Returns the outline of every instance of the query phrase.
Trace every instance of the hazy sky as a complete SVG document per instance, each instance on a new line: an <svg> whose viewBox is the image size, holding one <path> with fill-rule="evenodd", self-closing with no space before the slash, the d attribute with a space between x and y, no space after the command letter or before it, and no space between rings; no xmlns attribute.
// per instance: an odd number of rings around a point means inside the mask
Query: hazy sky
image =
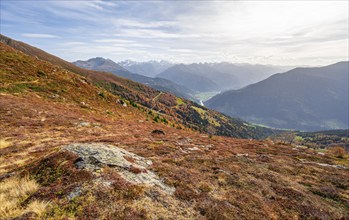
<svg viewBox="0 0 349 220"><path fill-rule="evenodd" d="M287 65L324 65L343 60L348 60L348 6L348 1L203 1L166 1L130 1L126 2L114 1L27 1L1 0L1 33L15 39L20 40L41 48L65 59L71 61L99 56L112 59L116 61L130 59L139 61L152 60L168 60L176 62L209 62L222 61Z"/></svg>

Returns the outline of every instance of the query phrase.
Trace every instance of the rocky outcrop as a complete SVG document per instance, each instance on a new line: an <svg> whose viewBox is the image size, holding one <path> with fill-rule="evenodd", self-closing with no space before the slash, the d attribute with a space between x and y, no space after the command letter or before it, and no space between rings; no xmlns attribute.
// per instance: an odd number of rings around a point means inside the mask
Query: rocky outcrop
<svg viewBox="0 0 349 220"><path fill-rule="evenodd" d="M117 170L120 175L126 180L132 183L137 184L145 184L159 187L167 193L172 194L175 190L174 188L164 184L160 177L153 172L148 169L149 166L152 165L152 161L127 151L118 147L112 145L108 145L101 143L76 143L67 145L64 149L73 153L77 154L79 157L75 163L78 169L85 169L95 173L98 173L103 167L108 166Z"/></svg>

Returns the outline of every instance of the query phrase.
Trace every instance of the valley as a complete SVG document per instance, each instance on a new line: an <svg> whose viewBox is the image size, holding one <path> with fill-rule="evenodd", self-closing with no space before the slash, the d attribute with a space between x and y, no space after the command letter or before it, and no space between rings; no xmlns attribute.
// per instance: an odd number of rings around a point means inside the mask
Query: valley
<svg viewBox="0 0 349 220"><path fill-rule="evenodd" d="M0 4L0 220L53 220L57 219L82 220L96 219L119 220L342 220L349 220L349 78L348 1L147 1L73 0L65 1L3 0Z"/></svg>
<svg viewBox="0 0 349 220"><path fill-rule="evenodd" d="M13 196L11 201L1 187L2 204L0 215L5 218L19 217L28 218L108 218L141 219L146 218L187 219L205 218L216 219L262 218L276 216L280 218L290 218L296 216L303 218L318 217L339 218L345 216L348 208L347 194L348 182L348 163L347 156L338 157L330 152L321 155L315 150L300 148L267 140L262 141L214 136L191 130L180 124L174 127L160 118L155 120L138 104L125 100L126 106L120 102L121 97L93 84L86 78L61 67L25 54L1 43L1 128L2 132L1 149L0 185L12 190L13 183L36 185L29 191L19 191L18 200L24 199L29 206L17 203ZM122 149L125 155L124 168L116 168L110 158L103 156L103 150L114 149ZM72 146L78 146L74 152L79 152L85 149L95 149L93 159L87 160L72 151L66 151ZM151 161L146 169L138 163L144 157ZM153 184L137 182L139 178L147 178ZM185 101L179 99L177 105L183 105Z"/></svg>

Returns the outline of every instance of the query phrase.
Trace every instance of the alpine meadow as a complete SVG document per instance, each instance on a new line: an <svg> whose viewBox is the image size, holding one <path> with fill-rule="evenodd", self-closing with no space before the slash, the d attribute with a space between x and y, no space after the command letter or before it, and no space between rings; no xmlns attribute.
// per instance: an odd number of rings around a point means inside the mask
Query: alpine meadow
<svg viewBox="0 0 349 220"><path fill-rule="evenodd" d="M214 220L349 219L349 2L345 0L303 1L185 1L49 0L0 0L0 219L101 219Z"/></svg>

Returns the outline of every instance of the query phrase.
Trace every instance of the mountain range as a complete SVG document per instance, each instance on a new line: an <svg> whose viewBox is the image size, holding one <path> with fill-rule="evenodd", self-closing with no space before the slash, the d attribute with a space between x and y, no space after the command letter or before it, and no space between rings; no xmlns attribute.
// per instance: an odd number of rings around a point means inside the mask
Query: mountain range
<svg viewBox="0 0 349 220"><path fill-rule="evenodd" d="M174 65L174 64L171 63L163 60L161 61L156 61L138 62L130 60L126 60L116 63L118 64L126 69L131 72L140 74L146 76L150 77L154 77L165 70Z"/></svg>
<svg viewBox="0 0 349 220"><path fill-rule="evenodd" d="M277 73L281 73L293 68L290 66L279 66L271 65L249 64L237 64L226 62L221 62L219 63L210 63L206 64L216 69L221 72L230 74L236 77L236 83L229 87L229 89L239 89L248 85L258 82L267 78L272 75Z"/></svg>
<svg viewBox="0 0 349 220"><path fill-rule="evenodd" d="M73 64L48 53L44 51L19 41L14 40L3 35L0 35L0 42L35 58L44 60L74 73L82 76L92 84L105 89L109 92L120 97L120 99L136 106L144 106L146 112L157 121L161 120L160 115L163 117L162 120L168 122L171 117L172 125L205 132L212 134L243 138L264 138L278 131L259 126L254 126L244 121L237 118L232 118L206 108L192 101L177 97L170 93L161 92L150 87L116 75L112 73L98 71L81 68ZM18 85L14 82L14 86Z"/></svg>
<svg viewBox="0 0 349 220"><path fill-rule="evenodd" d="M224 62L219 63L209 63L179 64L171 67L156 76L167 79L191 89L197 92L204 92L223 91L231 89L237 89L262 80L274 74L288 69L288 67L269 66L245 64L235 64Z"/></svg>
<svg viewBox="0 0 349 220"><path fill-rule="evenodd" d="M221 91L232 89L237 89L264 79L271 75L289 68L280 66L241 64L234 64L226 62L214 63L175 64L165 61L158 61L138 62L130 60L121 61L117 63L109 59L98 57L83 61L80 60L72 63L78 66L84 68L101 71L111 72L115 74L150 86L156 89L163 91L171 92L175 95L199 102L198 98L203 99L201 94L205 94L211 96Z"/></svg>
<svg viewBox="0 0 349 220"><path fill-rule="evenodd" d="M273 74L277 71L282 71L291 67L242 64L234 64L225 62L217 63L211 63L175 64L160 73L154 78L130 72L120 65L109 59L98 58L73 63L78 66L89 69L109 72L150 86L161 91L170 92L178 96L198 102L197 95L209 92L214 95L220 91L225 91L205 102L206 106L233 117L241 118L252 123L283 129L295 129L309 131L332 129L346 129L348 125L348 86L346 82L348 77L347 62L340 63L320 68L295 68L285 73ZM148 62L138 63L138 66L158 64L170 65L164 61L160 62L152 61ZM123 66L131 66L137 62L127 61ZM232 88L241 88L242 89L228 90Z"/></svg>
<svg viewBox="0 0 349 220"><path fill-rule="evenodd" d="M179 64L169 68L156 76L167 79L172 81L178 84L183 85L197 92L206 92L219 91L227 86L226 83L230 84L236 81L236 79L234 76L220 72L215 69L205 65L201 64L193 64L187 65L183 64ZM223 85L221 84L223 81Z"/></svg>
<svg viewBox="0 0 349 220"><path fill-rule="evenodd" d="M72 63L79 67L92 70L109 72L114 74L149 86L155 89L166 92L170 92L177 96L185 98L194 101L198 102L198 100L192 95L194 92L187 88L181 85L172 82L166 79L156 77L154 78L132 72L126 69L127 67L134 66L127 62L127 63L131 65L126 65L126 61L124 64L126 68L115 62L109 59L99 57L95 57L97 58L92 58L86 61L79 60ZM143 65L149 66L153 66L155 62L145 64ZM137 72L137 68L130 68L133 69Z"/></svg>
<svg viewBox="0 0 349 220"><path fill-rule="evenodd" d="M260 82L248 86L238 90L232 90L219 94L204 103L206 106L231 116L235 117L239 117L250 122L266 125L278 128L297 129L309 131L319 130L348 128L348 69L348 62L340 62L329 66L309 68L297 68L281 74L276 74Z"/></svg>

